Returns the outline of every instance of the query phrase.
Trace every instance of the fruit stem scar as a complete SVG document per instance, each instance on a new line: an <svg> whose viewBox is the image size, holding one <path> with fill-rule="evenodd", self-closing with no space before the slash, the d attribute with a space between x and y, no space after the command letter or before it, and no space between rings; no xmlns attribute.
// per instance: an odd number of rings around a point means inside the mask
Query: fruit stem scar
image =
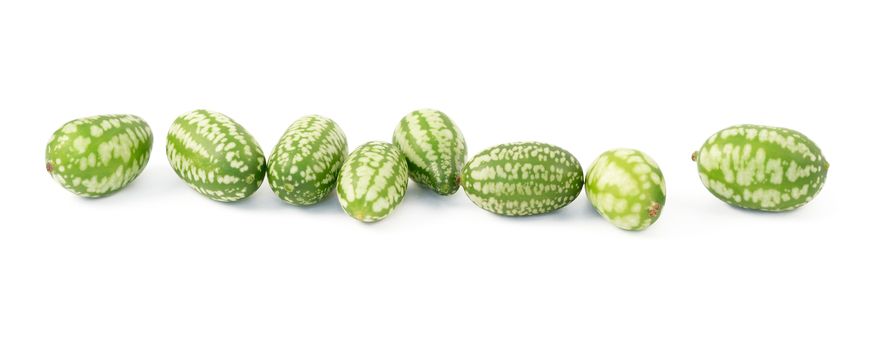
<svg viewBox="0 0 882 350"><path fill-rule="evenodd" d="M654 217L657 216L661 208L660 204L657 202L652 202L649 208L648 213L650 217Z"/></svg>
<svg viewBox="0 0 882 350"><path fill-rule="evenodd" d="M692 153L691 158L692 161L696 161L697 159L697 151L696 151Z"/></svg>
<svg viewBox="0 0 882 350"><path fill-rule="evenodd" d="M46 168L47 172L51 172L50 173L53 171L53 167L51 162L47 162L46 164Z"/></svg>

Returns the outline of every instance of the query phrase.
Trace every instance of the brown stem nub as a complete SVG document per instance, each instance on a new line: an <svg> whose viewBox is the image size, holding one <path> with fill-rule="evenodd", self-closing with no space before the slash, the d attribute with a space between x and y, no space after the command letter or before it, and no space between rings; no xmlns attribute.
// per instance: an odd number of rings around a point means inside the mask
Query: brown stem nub
<svg viewBox="0 0 882 350"><path fill-rule="evenodd" d="M691 156L692 161L696 161L697 159L697 151L695 152L693 152Z"/></svg>
<svg viewBox="0 0 882 350"><path fill-rule="evenodd" d="M657 202L652 202L649 208L648 213L650 217L654 217L658 215L660 210L661 210L661 205Z"/></svg>
<svg viewBox="0 0 882 350"><path fill-rule="evenodd" d="M51 173L53 171L53 167L51 162L47 162L46 164L46 168L47 172Z"/></svg>

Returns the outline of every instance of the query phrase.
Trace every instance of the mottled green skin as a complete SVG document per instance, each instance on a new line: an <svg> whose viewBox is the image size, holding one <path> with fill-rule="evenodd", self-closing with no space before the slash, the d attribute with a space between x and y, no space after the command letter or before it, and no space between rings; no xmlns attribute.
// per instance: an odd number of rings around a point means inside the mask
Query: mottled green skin
<svg viewBox="0 0 882 350"><path fill-rule="evenodd" d="M700 178L705 187L716 197L731 205L743 208L773 212L793 210L804 205L813 199L823 187L829 165L817 145L804 135L791 129L754 125L738 125L720 131L711 136L693 157L697 164Z"/></svg>
<svg viewBox="0 0 882 350"><path fill-rule="evenodd" d="M654 160L641 151L630 149L614 149L605 152L599 156L589 168L586 174L585 185L586 194L597 212L620 229L636 231L646 229L658 219L664 206L666 198L666 188L664 178L660 169Z"/></svg>
<svg viewBox="0 0 882 350"><path fill-rule="evenodd" d="M583 185L583 170L577 159L564 149L549 144L534 142L522 142L498 145L480 152L467 163L462 173L462 186L471 201L481 208L497 214L509 216L524 216L545 213L561 208L572 202L578 195Z"/></svg>
<svg viewBox="0 0 882 350"><path fill-rule="evenodd" d="M404 154L407 160L410 178L422 185L441 195L452 195L460 188L459 177L464 165L467 151L465 141L460 130L447 115L439 111L430 109L421 109L413 112L402 118L393 135L393 142Z"/></svg>
<svg viewBox="0 0 882 350"><path fill-rule="evenodd" d="M195 190L213 200L224 202L230 202L240 200L249 196L257 190L263 181L266 170L264 154L256 141L242 126L223 114L204 110L197 110L180 116L170 126L167 138L166 152L170 163L176 174Z"/></svg>
<svg viewBox="0 0 882 350"><path fill-rule="evenodd" d="M46 147L46 168L53 178L72 193L85 197L102 197L118 191L133 181L145 167L149 159L153 142L152 132L148 124L138 117L131 115L101 115L92 117L73 120L65 124L54 133Z"/></svg>
<svg viewBox="0 0 882 350"><path fill-rule="evenodd" d="M338 177L337 194L341 206L348 215L362 222L374 222L383 219L388 216L403 199L408 185L408 172L406 160L398 148L391 144L374 140L359 147L349 155L342 168Z"/></svg>
<svg viewBox="0 0 882 350"><path fill-rule="evenodd" d="M348 153L348 149L346 137L339 125L330 119L315 115L311 115L300 118L290 125L274 148L268 160L267 180L276 195L283 200L294 205L311 205L317 203L326 197L336 184L337 176Z"/></svg>

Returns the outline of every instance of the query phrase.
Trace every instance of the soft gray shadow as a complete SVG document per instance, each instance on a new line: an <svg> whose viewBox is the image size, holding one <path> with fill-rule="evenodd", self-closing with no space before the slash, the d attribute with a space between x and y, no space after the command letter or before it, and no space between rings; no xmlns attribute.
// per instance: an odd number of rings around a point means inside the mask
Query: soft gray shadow
<svg viewBox="0 0 882 350"><path fill-rule="evenodd" d="M587 204L585 207L585 212L586 210L591 218L605 220L597 211L594 207L590 200L589 201L586 197L585 201Z"/></svg>
<svg viewBox="0 0 882 350"><path fill-rule="evenodd" d="M158 197L162 196L167 193L183 191L195 191L191 188L182 180L173 174L170 176L155 176L158 174L147 174L152 176L142 178L145 174L142 174L121 191L138 193L139 196Z"/></svg>
<svg viewBox="0 0 882 350"><path fill-rule="evenodd" d="M310 214L320 214L327 215L331 214L336 215L341 214L345 215L337 196L336 190L335 189L330 192L326 198L315 204L310 206L301 206L301 207L289 205Z"/></svg>
<svg viewBox="0 0 882 350"><path fill-rule="evenodd" d="M262 188L249 197L239 201L230 203L218 203L239 209L252 210L297 211L308 212L306 213L317 214L342 213L335 191L330 192L327 197L315 204L310 206L299 206L292 204L286 202L277 196L268 188L260 187Z"/></svg>
<svg viewBox="0 0 882 350"><path fill-rule="evenodd" d="M550 212L527 216L508 216L492 213L473 205L476 209L484 211L488 215L505 220L514 220L526 222L544 221L545 222L551 221L562 222L578 222L583 221L587 217L590 219L597 219L604 220L598 213L597 214L585 198L579 195L575 200L564 207Z"/></svg>
<svg viewBox="0 0 882 350"><path fill-rule="evenodd" d="M426 187L410 181L404 200L401 204L402 206L406 202L419 202L419 204L431 207L436 209L441 208L448 208L457 205L454 198L458 195L462 195L462 188L453 194L445 196L438 194Z"/></svg>
<svg viewBox="0 0 882 350"><path fill-rule="evenodd" d="M293 207L292 205L288 204L277 197L271 191L267 192L262 190L262 188L250 196L239 201L226 203L222 202L216 202L220 205L232 207L239 209L250 210L283 210L287 207Z"/></svg>
<svg viewBox="0 0 882 350"><path fill-rule="evenodd" d="M645 235L650 229L639 231L631 231L622 229L615 226L608 222L603 216L598 213L588 199L581 196L565 207L551 212L536 215L520 217L494 215L504 220L517 220L527 222L541 221L548 222L582 223L586 225L599 225L606 226L612 230L631 235Z"/></svg>
<svg viewBox="0 0 882 350"><path fill-rule="evenodd" d="M800 208L797 208L793 210L787 211L775 212L744 208L728 204L729 203L724 203L729 207L734 209L739 212L749 215L754 215L775 216L786 217L795 215Z"/></svg>
<svg viewBox="0 0 882 350"><path fill-rule="evenodd" d="M182 181L175 176L172 177L154 176L156 174L144 174L142 173L130 183L124 187L106 196L97 198L81 197L76 197L92 205L102 206L109 205L118 205L133 202L144 202L157 200L161 201L174 200L168 196L171 193L179 193L188 191L196 193Z"/></svg>

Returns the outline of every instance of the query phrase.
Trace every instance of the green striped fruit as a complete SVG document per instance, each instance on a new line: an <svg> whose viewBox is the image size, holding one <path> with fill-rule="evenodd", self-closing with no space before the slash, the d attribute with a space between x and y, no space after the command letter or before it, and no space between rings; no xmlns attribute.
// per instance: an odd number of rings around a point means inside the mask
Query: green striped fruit
<svg viewBox="0 0 882 350"><path fill-rule="evenodd" d="M829 165L817 145L803 134L789 129L756 125L738 125L720 131L711 136L697 152L693 153L693 160L697 162L700 179L706 188L716 197L731 205L743 208L773 212L793 210L811 201L823 187Z"/></svg>
<svg viewBox="0 0 882 350"><path fill-rule="evenodd" d="M249 196L257 190L263 181L266 170L264 154L256 141L242 126L223 114L204 110L195 111L179 116L170 127L167 137L166 153L170 163L176 174L195 190L213 200L224 202L237 201Z"/></svg>
<svg viewBox="0 0 882 350"><path fill-rule="evenodd" d="M460 188L459 177L465 162L466 152L466 147L464 139L460 130L447 115L439 111L430 109L423 109L412 112L402 119L393 134L393 143L402 151L406 158L410 177L416 182L442 195L452 195Z"/></svg>
<svg viewBox="0 0 882 350"><path fill-rule="evenodd" d="M268 182L274 193L286 202L297 205L312 205L325 198L335 185L338 173L348 153L348 149L346 137L339 125L330 119L315 115L311 115L300 118L291 124L273 149L269 158L267 176Z"/></svg>
<svg viewBox="0 0 882 350"><path fill-rule="evenodd" d="M337 196L342 207L347 214L356 219L363 222L371 222L378 221L388 216L403 199L408 185L408 174L406 160L398 148L391 144L385 142L373 141L360 146L351 153L343 165L338 178L337 187Z"/></svg>
<svg viewBox="0 0 882 350"><path fill-rule="evenodd" d="M523 142L498 145L480 152L466 164L462 176L462 186L471 201L481 208L497 214L511 216L522 216L546 213L563 207L570 203L578 196L583 184L582 167L576 158L564 149L552 145L535 142Z"/></svg>
<svg viewBox="0 0 882 350"><path fill-rule="evenodd" d="M108 195L123 188L135 179L145 167L149 159L153 141L152 131L146 122L137 116L129 115L102 115L70 121L54 132L46 148L46 168L55 180L72 193L85 197L100 197Z"/></svg>
<svg viewBox="0 0 882 350"><path fill-rule="evenodd" d="M659 167L651 158L641 151L630 149L613 149L601 154L589 168L586 174L585 184L586 194L597 212L613 224L621 229L634 231L645 229L658 219L665 204L666 194L665 180Z"/></svg>

